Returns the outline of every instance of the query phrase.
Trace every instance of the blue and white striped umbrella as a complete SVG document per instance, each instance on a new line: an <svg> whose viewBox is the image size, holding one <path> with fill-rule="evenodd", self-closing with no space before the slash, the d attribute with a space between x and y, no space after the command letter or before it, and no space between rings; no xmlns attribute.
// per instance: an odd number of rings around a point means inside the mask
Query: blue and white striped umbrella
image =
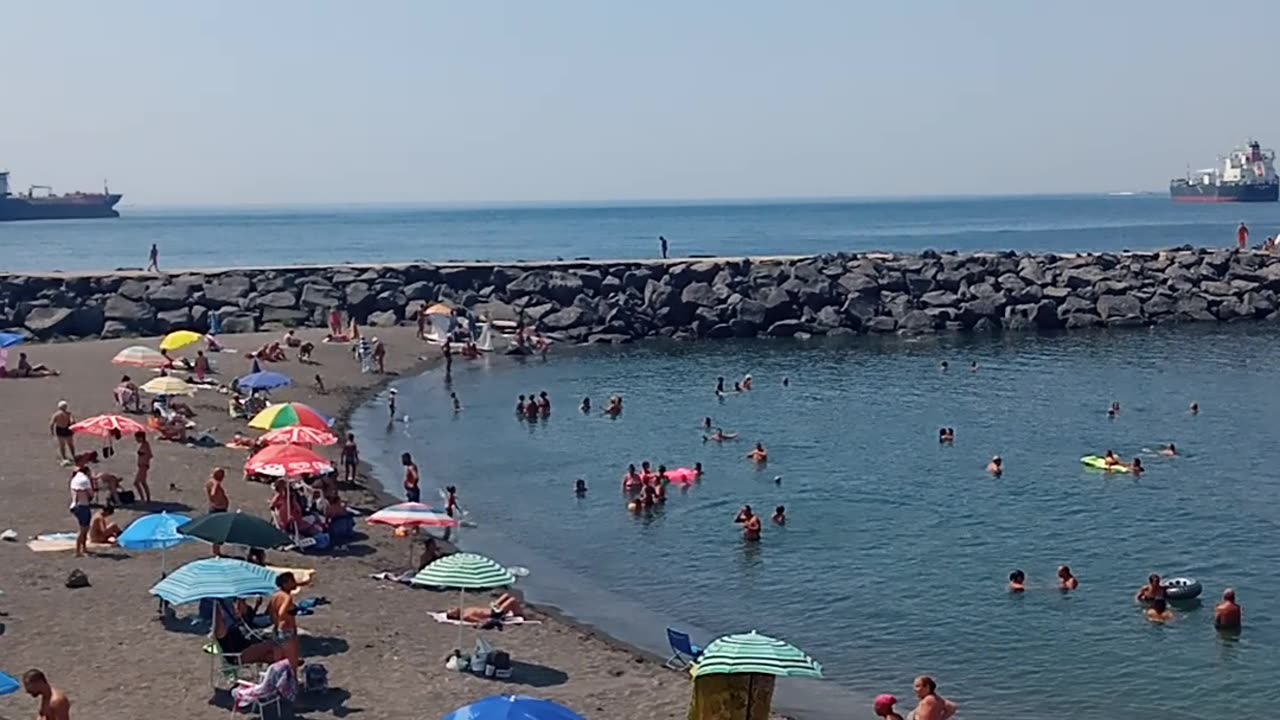
<svg viewBox="0 0 1280 720"><path fill-rule="evenodd" d="M264 567L235 559L223 558L208 558L183 565L151 588L149 592L174 605L198 601L207 598L233 598L271 595L276 589L276 573Z"/></svg>
<svg viewBox="0 0 1280 720"><path fill-rule="evenodd" d="M124 549L137 550L169 549L194 538L177 533L177 528L190 521L189 517L179 514L171 514L162 512L138 517L118 537L117 544Z"/></svg>

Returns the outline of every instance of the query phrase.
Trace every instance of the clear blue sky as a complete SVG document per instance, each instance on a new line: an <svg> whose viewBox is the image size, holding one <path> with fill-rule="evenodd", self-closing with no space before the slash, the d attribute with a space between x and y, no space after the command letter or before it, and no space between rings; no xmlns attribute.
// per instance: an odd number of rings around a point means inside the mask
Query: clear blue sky
<svg viewBox="0 0 1280 720"><path fill-rule="evenodd" d="M364 202L368 203L808 197L1102 191L1161 188L1189 162L1202 167L1250 134L1280 147L1280 106L1274 46L1280 2L1206 0L982 0L627 2L616 0L478 2L278 0L47 2L13 0L0 7L0 166L13 170L15 183L91 189L106 177L131 205Z"/></svg>

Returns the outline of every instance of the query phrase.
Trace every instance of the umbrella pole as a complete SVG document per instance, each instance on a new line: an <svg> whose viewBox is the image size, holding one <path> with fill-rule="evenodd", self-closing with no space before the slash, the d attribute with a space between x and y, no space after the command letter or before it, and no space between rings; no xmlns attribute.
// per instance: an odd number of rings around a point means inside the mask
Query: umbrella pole
<svg viewBox="0 0 1280 720"><path fill-rule="evenodd" d="M752 716L752 703L754 692L754 680L755 674L751 673L748 677L747 694L747 698L745 706L746 712L743 720L751 720Z"/></svg>
<svg viewBox="0 0 1280 720"><path fill-rule="evenodd" d="M458 648L459 653L461 653L463 648L462 647L464 625L462 622L463 613L465 609L465 589L460 589L459 613Z"/></svg>

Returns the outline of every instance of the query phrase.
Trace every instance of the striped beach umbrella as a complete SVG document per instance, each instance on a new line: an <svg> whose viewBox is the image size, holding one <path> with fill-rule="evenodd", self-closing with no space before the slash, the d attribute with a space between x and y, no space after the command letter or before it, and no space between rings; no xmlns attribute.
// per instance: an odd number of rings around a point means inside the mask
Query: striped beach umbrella
<svg viewBox="0 0 1280 720"><path fill-rule="evenodd" d="M415 528L426 527L445 528L458 526L459 522L442 511L422 503L407 502L397 504L381 509L370 516L366 522L394 527L408 527Z"/></svg>
<svg viewBox="0 0 1280 720"><path fill-rule="evenodd" d="M300 425L326 431L332 424L332 419L323 415L309 406L301 403L279 403L270 405L252 418L248 423L249 427L266 430L290 426Z"/></svg>
<svg viewBox="0 0 1280 720"><path fill-rule="evenodd" d="M298 445L275 444L267 446L249 458L244 467L247 473L265 475L273 477L290 477L328 473L333 471L333 466L329 461L305 447Z"/></svg>
<svg viewBox="0 0 1280 720"><path fill-rule="evenodd" d="M178 330L170 333L163 338L159 346L161 350L168 351L175 351L196 343L201 341L204 337L199 333L188 330Z"/></svg>
<svg viewBox="0 0 1280 720"><path fill-rule="evenodd" d="M584 720L581 716L566 707L549 701L526 696L506 695L485 698L458 708L444 716L441 720Z"/></svg>
<svg viewBox="0 0 1280 720"><path fill-rule="evenodd" d="M160 376L148 381L140 387L141 391L156 395L192 395L195 391L195 387L179 378L171 376Z"/></svg>
<svg viewBox="0 0 1280 720"><path fill-rule="evenodd" d="M695 677L716 674L761 674L786 677L822 678L822 667L802 651L787 642L753 632L723 636L711 642L705 649L690 673Z"/></svg>
<svg viewBox="0 0 1280 720"><path fill-rule="evenodd" d="M157 369L169 365L169 360L157 350L143 346L131 346L122 350L112 358L112 364L149 369Z"/></svg>
<svg viewBox="0 0 1280 720"><path fill-rule="evenodd" d="M336 444L338 440L336 436L328 431L304 426L288 426L269 431L258 439L262 442L268 444L289 444L307 446L328 446Z"/></svg>
<svg viewBox="0 0 1280 720"><path fill-rule="evenodd" d="M457 553L439 559L431 563L410 580L411 585L418 585L447 588L456 588L460 591L459 614L465 609L465 590L484 590L509 586L515 582L515 576L505 567L485 556L473 553ZM459 638L458 647L462 649L462 635L463 625L459 623Z"/></svg>
<svg viewBox="0 0 1280 720"><path fill-rule="evenodd" d="M207 598L232 598L271 595L275 590L276 573L264 567L239 560L227 558L210 558L192 562L182 566L152 587L149 592L174 605L198 601Z"/></svg>
<svg viewBox="0 0 1280 720"><path fill-rule="evenodd" d="M108 415L97 415L72 424L70 428L73 432L102 437L108 437L112 430L117 430L124 436L131 436L137 432L145 432L147 428L133 419L119 415Z"/></svg>

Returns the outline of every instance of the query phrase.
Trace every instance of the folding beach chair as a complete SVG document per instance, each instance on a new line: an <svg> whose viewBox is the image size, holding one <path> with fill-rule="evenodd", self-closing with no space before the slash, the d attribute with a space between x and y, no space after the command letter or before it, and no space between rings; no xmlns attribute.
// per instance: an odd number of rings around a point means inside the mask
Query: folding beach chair
<svg viewBox="0 0 1280 720"><path fill-rule="evenodd" d="M666 632L670 648L673 652L672 656L664 663L664 667L675 670L684 670L702 654L702 648L692 643L689 635L667 627Z"/></svg>
<svg viewBox="0 0 1280 720"><path fill-rule="evenodd" d="M268 707L273 708L277 718L292 716L292 703L296 699L298 690L296 677L288 660L284 659L270 665L259 682L240 680L231 690L232 702L231 715L235 715L241 710L246 710L265 718L265 712Z"/></svg>

